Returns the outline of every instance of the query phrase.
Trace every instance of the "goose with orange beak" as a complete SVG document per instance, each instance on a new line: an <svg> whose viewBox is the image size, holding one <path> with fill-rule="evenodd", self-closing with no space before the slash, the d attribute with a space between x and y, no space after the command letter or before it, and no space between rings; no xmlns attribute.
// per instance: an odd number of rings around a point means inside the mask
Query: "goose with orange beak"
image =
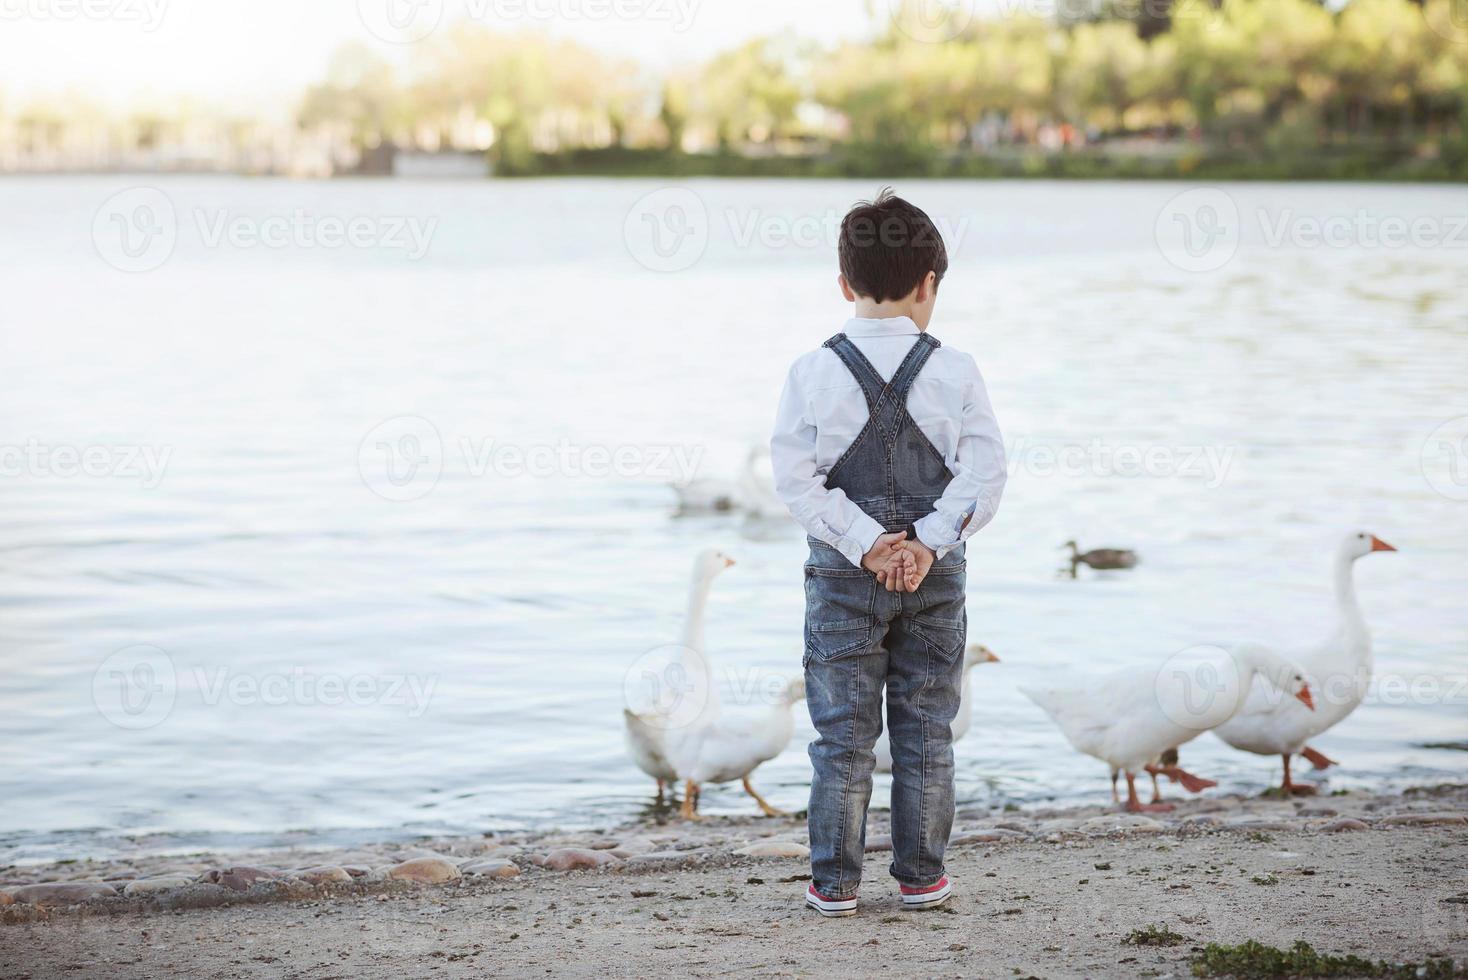
<svg viewBox="0 0 1468 980"><path fill-rule="evenodd" d="M1052 688L1019 687L1019 691L1045 710L1074 749L1107 763L1112 774L1124 774L1127 785L1126 810L1134 812L1167 811L1173 807L1163 802L1142 803L1136 793L1135 776L1152 770L1193 783L1194 792L1212 784L1175 768L1157 768L1166 753L1229 720L1248 699L1256 678L1260 678L1276 698L1311 705L1312 697L1301 668L1259 644L1243 643L1227 647L1200 645L1178 653L1160 665L1130 668L1090 680Z"/></svg>
<svg viewBox="0 0 1468 980"><path fill-rule="evenodd" d="M1333 558L1333 582L1336 623L1326 640L1293 655L1322 698L1304 703L1272 697L1271 692L1255 687L1241 711L1213 732L1231 747L1256 754L1281 756L1283 763L1282 793L1289 794L1314 794L1316 786L1292 782L1291 756L1302 755L1319 771L1337 763L1306 744L1346 718L1363 700L1371 680L1373 668L1371 640L1357 597L1353 579L1354 562L1374 552L1393 552L1398 549L1370 532L1350 532L1340 543Z"/></svg>

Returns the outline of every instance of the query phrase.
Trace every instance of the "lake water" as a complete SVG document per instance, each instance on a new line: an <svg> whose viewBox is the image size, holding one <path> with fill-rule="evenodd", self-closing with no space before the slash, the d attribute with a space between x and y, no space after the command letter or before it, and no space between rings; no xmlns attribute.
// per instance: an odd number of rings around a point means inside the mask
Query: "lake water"
<svg viewBox="0 0 1468 980"><path fill-rule="evenodd" d="M337 842L439 832L608 823L643 812L653 784L627 761L620 734L624 679L643 653L678 638L692 556L712 545L738 558L709 600L708 649L728 679L799 671L803 537L788 521L676 516L671 480L696 461L699 476L732 474L766 431L787 363L837 330L847 314L837 295L830 229L867 182L693 181L669 192L653 181L307 183L219 178L37 178L0 181L0 355L0 465L0 862L156 848ZM1110 788L1103 765L1075 754L1016 685L1162 658L1195 642L1252 637L1287 646L1316 639L1331 625L1329 557L1343 531L1364 527L1400 548L1356 566L1382 684L1353 716L1314 744L1340 762L1330 786L1388 788L1468 777L1468 753L1423 746L1468 738L1468 449L1461 417L1468 415L1468 190L1453 186L1236 184L1178 199L1186 184L905 181L899 186L945 226L954 260L932 330L979 359L1011 451L1013 475L998 519L969 546L970 633L1004 660L975 674L975 727L957 750L961 801L983 804L1102 801ZM1236 753L1207 735L1184 750L1190 768L1232 790L1257 791L1278 780L1278 761ZM810 721L798 706L796 740L754 780L778 806L804 806ZM1061 542L1136 547L1143 561L1134 572L1059 578ZM752 802L729 786L704 793L708 813L752 812Z"/></svg>

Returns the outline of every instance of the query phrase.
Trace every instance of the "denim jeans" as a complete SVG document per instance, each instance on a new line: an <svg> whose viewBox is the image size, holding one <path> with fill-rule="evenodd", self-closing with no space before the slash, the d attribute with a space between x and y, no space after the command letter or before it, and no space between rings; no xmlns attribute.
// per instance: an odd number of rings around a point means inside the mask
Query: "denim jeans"
<svg viewBox="0 0 1468 980"><path fill-rule="evenodd" d="M870 572L854 566L836 550L814 540L805 570L807 601L804 662L809 712L819 736L808 748L814 771L809 810L809 829L814 887L831 898L854 896L860 884L865 843L865 824L875 763L874 744L881 731L884 687L893 766L891 809L893 856L890 872L902 885L926 887L944 875L944 856L954 817L954 771L951 724L958 711L966 629L964 548L959 547L936 563L916 593L887 592Z"/></svg>

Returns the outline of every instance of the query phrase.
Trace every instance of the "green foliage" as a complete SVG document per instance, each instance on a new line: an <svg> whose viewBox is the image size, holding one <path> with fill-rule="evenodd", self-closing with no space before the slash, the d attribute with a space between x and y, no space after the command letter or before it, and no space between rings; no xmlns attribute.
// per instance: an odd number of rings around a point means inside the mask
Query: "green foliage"
<svg viewBox="0 0 1468 980"><path fill-rule="evenodd" d="M1151 925L1143 929L1133 930L1123 939L1123 943L1136 946L1167 947L1177 946L1188 941L1186 937L1174 932L1165 926L1157 925Z"/></svg>
<svg viewBox="0 0 1468 980"><path fill-rule="evenodd" d="M934 24L932 4L904 3L874 39L821 50L785 37L752 39L686 72L656 78L638 66L544 34L499 32L471 22L443 31L416 49L413 63L397 72L360 46L343 49L299 107L299 124L346 134L356 143L467 147L465 133L492 132L493 155L502 173L573 172L604 165L609 173L826 173L851 175L1277 177L1450 179L1468 177L1468 32L1454 21L1450 0L1352 0L1337 12L1316 0L1227 0L1218 7L1201 1L1173 5L1170 17L1145 24L1099 15L1064 24L1019 13L987 19L958 18Z"/></svg>
<svg viewBox="0 0 1468 980"><path fill-rule="evenodd" d="M1199 977L1233 977L1239 980L1274 980L1278 978L1314 978L1337 977L1388 978L1390 980L1454 980L1468 976L1468 968L1455 965L1451 959L1429 960L1424 963L1395 964L1382 961L1372 961L1353 956L1336 956L1317 953L1308 943L1299 940L1287 951L1252 941L1238 945L1209 944L1192 962L1192 972Z"/></svg>

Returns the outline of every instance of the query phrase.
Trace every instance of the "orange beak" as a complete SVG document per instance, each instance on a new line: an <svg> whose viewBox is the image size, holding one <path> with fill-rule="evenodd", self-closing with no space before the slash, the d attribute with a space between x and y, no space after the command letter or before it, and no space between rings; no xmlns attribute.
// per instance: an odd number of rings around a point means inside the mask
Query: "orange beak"
<svg viewBox="0 0 1468 980"><path fill-rule="evenodd" d="M1308 686L1302 688L1296 696L1306 707L1313 711L1316 709Z"/></svg>
<svg viewBox="0 0 1468 980"><path fill-rule="evenodd" d="M725 557L724 560L725 566L726 568L734 566L736 564L735 560L731 558Z"/></svg>
<svg viewBox="0 0 1468 980"><path fill-rule="evenodd" d="M1371 551L1397 551L1398 549L1374 535L1372 536Z"/></svg>
<svg viewBox="0 0 1468 980"><path fill-rule="evenodd" d="M1000 658L991 651L986 651L987 658L985 662L994 663L1000 662Z"/></svg>

